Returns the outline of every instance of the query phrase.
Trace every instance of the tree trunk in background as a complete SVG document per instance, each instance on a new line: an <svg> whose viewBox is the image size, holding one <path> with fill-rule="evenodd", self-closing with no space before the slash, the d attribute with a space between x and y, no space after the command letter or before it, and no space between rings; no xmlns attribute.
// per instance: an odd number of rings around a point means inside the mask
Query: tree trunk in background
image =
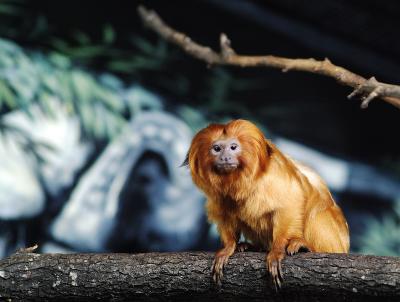
<svg viewBox="0 0 400 302"><path fill-rule="evenodd" d="M265 254L248 252L235 254L230 260L226 268L221 288L216 288L211 279L210 270L214 254L202 252L130 254L39 254L20 252L0 261L0 300L57 301L89 301L100 300L129 301L261 301L363 301L379 299L379 301L400 301L400 258L356 255L306 253L286 258L283 262L284 283L281 290L277 294L271 284L265 268Z"/></svg>

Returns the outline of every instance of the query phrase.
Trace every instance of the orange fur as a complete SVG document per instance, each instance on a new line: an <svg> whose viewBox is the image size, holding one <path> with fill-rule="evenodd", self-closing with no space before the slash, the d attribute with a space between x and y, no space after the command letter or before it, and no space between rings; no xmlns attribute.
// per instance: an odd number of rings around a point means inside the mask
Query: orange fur
<svg viewBox="0 0 400 302"><path fill-rule="evenodd" d="M194 137L189 151L187 160L194 183L206 194L208 200L206 206L209 220L217 224L223 246L216 254L213 271L215 281L220 282L223 267L235 250L241 233L258 248L262 248L268 251L266 261L275 284L279 286L281 278L280 263L286 253L295 254L302 246L314 252L328 252L347 253L349 249L349 235L347 223L340 209L334 201L325 183L314 171L282 154L272 143L266 140L262 132L251 122L243 120L235 120L225 124L213 124L203 129ZM215 173L212 168L213 159L209 151L215 140L235 138L240 142L242 150L238 157L240 165L234 172L223 174Z"/></svg>

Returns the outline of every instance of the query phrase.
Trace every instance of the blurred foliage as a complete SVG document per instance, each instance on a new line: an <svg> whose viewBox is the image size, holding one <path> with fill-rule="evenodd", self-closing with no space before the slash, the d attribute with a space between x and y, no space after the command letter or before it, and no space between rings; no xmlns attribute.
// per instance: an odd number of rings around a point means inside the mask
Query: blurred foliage
<svg viewBox="0 0 400 302"><path fill-rule="evenodd" d="M1 137L6 144L9 138L19 146L23 152L33 160L32 162L37 164L39 166L44 163L45 163L46 159L42 155L41 150L54 151L54 147L46 143L40 141L34 140L31 134L27 132L23 129L14 125L10 125L2 120L0 120L0 131Z"/></svg>
<svg viewBox="0 0 400 302"><path fill-rule="evenodd" d="M56 25L51 23L42 11L35 11L35 1L23 0L3 0L0 4L0 36L17 42L23 46L34 47L45 53L52 53L61 54L74 64L95 70L96 69L118 74L140 79L141 75L144 71L152 71L161 69L165 61L170 60L172 54L168 51L166 42L162 40L153 43L140 37L130 35L129 37L119 38L113 26L108 23L103 24L95 33L87 33L77 28L71 28L66 32L59 32ZM119 40L124 40L127 45L120 46Z"/></svg>
<svg viewBox="0 0 400 302"><path fill-rule="evenodd" d="M394 214L389 214L380 219L373 218L369 219L368 223L368 227L365 233L360 240L360 252L364 254L368 254L392 256L400 256L400 199L395 204L394 210Z"/></svg>
<svg viewBox="0 0 400 302"><path fill-rule="evenodd" d="M2 114L18 109L24 111L28 116L32 116L30 110L33 104L37 104L46 113L52 117L54 108L54 102L62 102L71 114L77 115L80 121L85 135L97 139L109 139L115 136L130 117L142 110L151 109L161 109L161 104L158 99L134 85L126 87L121 80L110 74L103 74L96 76L80 68L73 67L71 59L54 51L47 56L35 52L28 54L14 43L4 40L0 40L0 110ZM0 122L3 127L2 131L10 130Z"/></svg>

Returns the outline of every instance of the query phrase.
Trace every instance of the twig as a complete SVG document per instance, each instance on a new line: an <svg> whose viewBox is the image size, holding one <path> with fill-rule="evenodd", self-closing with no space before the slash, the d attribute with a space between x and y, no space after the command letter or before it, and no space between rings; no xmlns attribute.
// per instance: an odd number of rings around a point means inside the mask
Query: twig
<svg viewBox="0 0 400 302"><path fill-rule="evenodd" d="M367 79L342 67L332 64L330 60L326 58L321 62L312 58L304 59L293 59L271 55L259 56L254 56L238 55L231 46L231 42L226 35L222 33L220 37L220 43L221 51L219 53L210 48L197 43L183 33L177 31L169 26L159 17L157 13L142 6L138 6L138 12L144 24L165 39L177 45L190 55L200 60L204 61L209 65L224 65L246 67L268 67L280 69L284 72L292 70L303 71L322 75L334 78L338 82L343 85L352 87L354 90L348 97L349 99L357 95L363 100L361 107L366 108L373 99L379 98L400 109L400 86L379 82L374 77Z"/></svg>
<svg viewBox="0 0 400 302"><path fill-rule="evenodd" d="M16 253L22 254L23 253L29 253L27 254L35 252L36 249L37 251L38 245L39 244L36 244L33 246L25 248L21 248L16 251Z"/></svg>

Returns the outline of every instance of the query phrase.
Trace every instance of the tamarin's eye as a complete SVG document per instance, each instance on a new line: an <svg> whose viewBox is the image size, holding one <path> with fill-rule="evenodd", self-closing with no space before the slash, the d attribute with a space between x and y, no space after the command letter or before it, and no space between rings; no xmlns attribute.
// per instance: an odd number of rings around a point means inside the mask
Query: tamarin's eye
<svg viewBox="0 0 400 302"><path fill-rule="evenodd" d="M237 145L231 145L230 149L231 147L231 150L235 150L237 147Z"/></svg>
<svg viewBox="0 0 400 302"><path fill-rule="evenodd" d="M221 149L218 145L214 145L213 148L214 151L216 152L220 152L221 150Z"/></svg>

